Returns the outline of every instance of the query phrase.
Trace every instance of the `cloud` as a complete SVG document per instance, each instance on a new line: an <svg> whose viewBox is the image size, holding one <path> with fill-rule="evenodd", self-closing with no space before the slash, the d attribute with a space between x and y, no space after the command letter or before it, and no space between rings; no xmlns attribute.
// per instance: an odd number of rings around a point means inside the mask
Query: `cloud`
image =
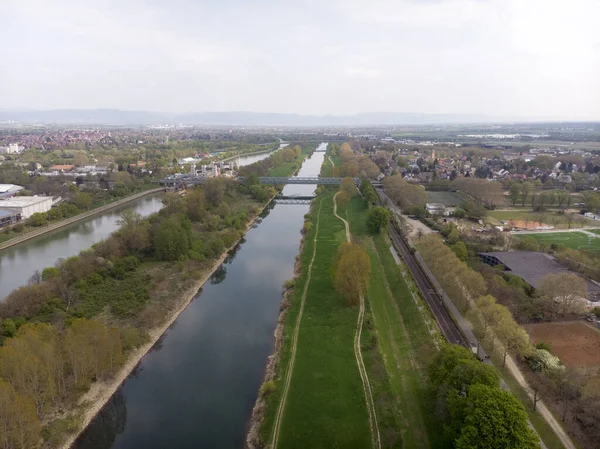
<svg viewBox="0 0 600 449"><path fill-rule="evenodd" d="M0 66L0 96L3 108L99 108L147 109L171 112L223 110L333 114L388 110L391 103L404 112L478 112L494 116L551 116L600 119L600 50L600 39L595 23L600 14L600 2L593 0L394 0L298 0L291 2L225 0L217 2L142 0L5 0L0 2L0 14L5 20L0 30L0 59L11 62Z"/></svg>

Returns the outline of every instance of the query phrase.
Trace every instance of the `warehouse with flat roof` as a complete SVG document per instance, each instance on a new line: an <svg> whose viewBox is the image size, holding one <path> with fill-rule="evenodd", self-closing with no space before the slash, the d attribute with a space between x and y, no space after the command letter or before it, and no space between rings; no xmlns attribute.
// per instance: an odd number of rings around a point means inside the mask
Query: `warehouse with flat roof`
<svg viewBox="0 0 600 449"><path fill-rule="evenodd" d="M35 196L20 196L6 199L0 199L0 209L10 211L19 214L25 220L35 213L41 213L49 211L53 203L53 197Z"/></svg>
<svg viewBox="0 0 600 449"><path fill-rule="evenodd" d="M500 265L506 273L518 276L534 288L537 288L542 278L550 274L568 273L577 275L583 277L586 281L590 299L594 299L600 297L600 286L582 275L570 270L562 265L551 255L546 253L531 251L510 251L506 252L498 252L480 253L479 256L482 261L490 265L495 266Z"/></svg>

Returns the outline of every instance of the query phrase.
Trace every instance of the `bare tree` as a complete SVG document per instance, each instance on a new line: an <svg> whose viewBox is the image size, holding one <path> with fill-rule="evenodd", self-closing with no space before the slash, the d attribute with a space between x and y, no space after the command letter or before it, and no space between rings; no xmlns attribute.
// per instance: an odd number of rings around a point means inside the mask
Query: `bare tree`
<svg viewBox="0 0 600 449"><path fill-rule="evenodd" d="M565 215L568 227L568 229L571 229L572 223L574 219L574 213L570 212L566 214Z"/></svg>

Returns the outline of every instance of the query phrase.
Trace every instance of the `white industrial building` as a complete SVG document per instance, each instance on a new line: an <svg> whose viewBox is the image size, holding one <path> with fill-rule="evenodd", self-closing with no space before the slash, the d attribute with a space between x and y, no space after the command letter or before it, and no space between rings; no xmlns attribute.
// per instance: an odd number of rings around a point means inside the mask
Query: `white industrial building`
<svg viewBox="0 0 600 449"><path fill-rule="evenodd" d="M0 199L0 209L11 211L21 215L22 219L26 219L35 213L41 213L49 211L53 203L53 197L35 196L21 196L5 199Z"/></svg>
<svg viewBox="0 0 600 449"><path fill-rule="evenodd" d="M0 199L13 196L18 192L24 189L23 188L23 187L17 185L9 184L0 184Z"/></svg>
<svg viewBox="0 0 600 449"><path fill-rule="evenodd" d="M22 152L23 148L18 145L19 144L14 143L12 144L7 145L9 146L0 146L0 154L19 154Z"/></svg>

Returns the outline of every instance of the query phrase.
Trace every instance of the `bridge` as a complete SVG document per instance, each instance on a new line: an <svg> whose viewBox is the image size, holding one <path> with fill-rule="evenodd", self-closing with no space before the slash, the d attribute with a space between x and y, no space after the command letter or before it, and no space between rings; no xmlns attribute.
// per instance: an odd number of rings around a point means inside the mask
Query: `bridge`
<svg viewBox="0 0 600 449"><path fill-rule="evenodd" d="M325 185L340 185L343 178L312 177L259 177L260 184L277 185L300 184ZM361 183L359 178L353 178L353 180L357 186ZM237 180L244 183L245 178L243 177L238 177Z"/></svg>
<svg viewBox="0 0 600 449"><path fill-rule="evenodd" d="M322 177L259 177L260 184L273 185L303 184L322 185L340 185L344 178L338 177L334 178ZM183 185L188 186L201 184L213 178L196 176L187 175L183 176L170 176L159 181L159 184L173 187ZM360 178L352 178L356 186L359 186L360 182ZM237 177L236 181L244 183L245 178L243 177Z"/></svg>

